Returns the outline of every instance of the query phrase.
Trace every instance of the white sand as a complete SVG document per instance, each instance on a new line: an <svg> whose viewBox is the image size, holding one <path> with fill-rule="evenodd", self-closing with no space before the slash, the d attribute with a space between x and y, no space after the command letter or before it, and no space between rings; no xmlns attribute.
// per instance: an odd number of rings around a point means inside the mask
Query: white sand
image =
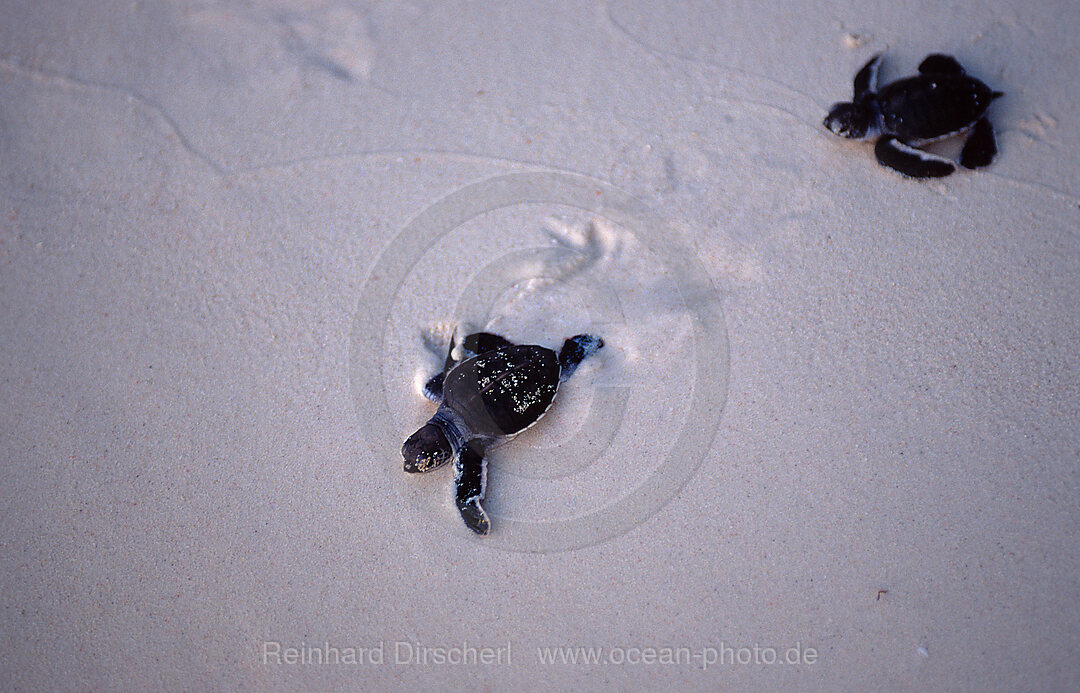
<svg viewBox="0 0 1080 693"><path fill-rule="evenodd" d="M581 3L547 11L525 3L388 3L382 6L280 0L264 3L6 3L0 28L0 513L0 688L7 690L397 690L471 688L478 690L1064 690L1080 686L1079 558L1080 125L1076 66L1080 18L1071 2L848 3L792 9L788 3ZM459 320L549 345L586 328L603 333L609 346L570 380L547 420L492 455L491 537L470 537L449 505L449 469L418 479L400 471L400 441L432 412L415 387L438 357L427 348ZM819 125L829 103L847 98L853 73L874 52L888 49L883 79L909 74L928 51L946 50L1006 96L992 107L1002 154L991 169L927 183L908 182L876 165L869 145L839 141ZM281 663L271 642L287 647L375 648L354 664ZM538 647L601 647L608 664L543 664ZM784 659L793 646L817 655L814 664L733 663L731 658ZM465 642L497 663L439 664ZM523 189L468 188L489 180L528 182ZM637 663L670 647L680 664Z"/></svg>

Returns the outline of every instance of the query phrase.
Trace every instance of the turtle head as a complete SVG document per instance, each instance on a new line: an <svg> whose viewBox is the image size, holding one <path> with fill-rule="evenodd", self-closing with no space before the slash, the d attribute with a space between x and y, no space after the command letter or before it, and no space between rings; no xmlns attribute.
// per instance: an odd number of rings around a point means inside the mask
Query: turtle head
<svg viewBox="0 0 1080 693"><path fill-rule="evenodd" d="M411 473L421 473L430 471L448 462L453 457L453 450L446 436L441 427L433 423L429 423L419 429L406 440L402 448L402 453L404 460L404 471Z"/></svg>
<svg viewBox="0 0 1080 693"><path fill-rule="evenodd" d="M842 102L833 105L823 123L833 133L842 137L853 139L861 139L867 136L871 128L873 117L872 109L862 103L854 102Z"/></svg>

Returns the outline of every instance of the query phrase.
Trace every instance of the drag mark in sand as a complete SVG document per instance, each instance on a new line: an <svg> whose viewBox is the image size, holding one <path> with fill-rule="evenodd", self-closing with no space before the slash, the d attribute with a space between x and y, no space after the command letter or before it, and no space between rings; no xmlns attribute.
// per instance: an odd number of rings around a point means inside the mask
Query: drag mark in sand
<svg viewBox="0 0 1080 693"><path fill-rule="evenodd" d="M25 65L14 56L2 56L0 60L0 70L30 78L38 82L63 89L98 91L116 95L135 103L155 114L163 128L172 134L183 149L221 176L227 173L220 164L192 144L174 118L160 104L137 91L118 84L81 78L71 74Z"/></svg>

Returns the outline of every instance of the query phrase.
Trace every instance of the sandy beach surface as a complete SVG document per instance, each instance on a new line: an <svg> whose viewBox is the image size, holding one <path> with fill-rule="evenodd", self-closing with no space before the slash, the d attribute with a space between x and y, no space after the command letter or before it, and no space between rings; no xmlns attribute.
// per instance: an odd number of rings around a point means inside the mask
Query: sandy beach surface
<svg viewBox="0 0 1080 693"><path fill-rule="evenodd" d="M1061 691L1080 688L1080 84L1077 80L1080 16L1071 2L589 2L92 2L2 2L0 68L0 686L3 690L540 690ZM489 537L472 536L452 507L452 470L405 475L399 446L435 410L418 389L438 368L452 333L479 328L550 347L579 332L602 334L607 345L564 384L548 417L488 456ZM883 81L912 74L925 54L944 51L1005 96L991 107L1001 155L991 167L930 182L909 181L875 163L871 144L840 140L821 126L830 103L849 99L856 70L884 50Z"/></svg>

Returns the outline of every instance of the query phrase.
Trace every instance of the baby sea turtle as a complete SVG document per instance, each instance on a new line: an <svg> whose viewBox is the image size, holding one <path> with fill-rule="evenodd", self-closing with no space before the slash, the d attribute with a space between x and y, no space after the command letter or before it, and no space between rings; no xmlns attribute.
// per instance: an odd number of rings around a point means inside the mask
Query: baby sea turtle
<svg viewBox="0 0 1080 693"><path fill-rule="evenodd" d="M876 82L882 54L877 54L857 74L854 80L854 98L852 102L834 104L824 122L825 127L841 137L856 139L878 138L874 151L879 163L912 178L944 177L956 169L952 161L915 148L928 143L970 131L961 153L960 164L966 168L977 168L990 165L997 152L993 128L985 113L992 101L1004 94L967 75L955 58L942 54L929 54L918 67L919 74L892 82L878 89Z"/></svg>
<svg viewBox="0 0 1080 693"><path fill-rule="evenodd" d="M406 440L402 448L405 471L411 473L429 472L454 458L456 505L467 526L478 534L487 535L491 524L479 502L484 498L486 476L485 453L490 447L519 433L536 423L546 412L554 400L560 384L572 375L582 360L605 346L601 338L585 334L566 339L559 353L538 345L515 345L500 335L482 332L468 335L457 350L452 339L443 371L429 380L424 388L424 395L441 405L429 421Z"/></svg>

